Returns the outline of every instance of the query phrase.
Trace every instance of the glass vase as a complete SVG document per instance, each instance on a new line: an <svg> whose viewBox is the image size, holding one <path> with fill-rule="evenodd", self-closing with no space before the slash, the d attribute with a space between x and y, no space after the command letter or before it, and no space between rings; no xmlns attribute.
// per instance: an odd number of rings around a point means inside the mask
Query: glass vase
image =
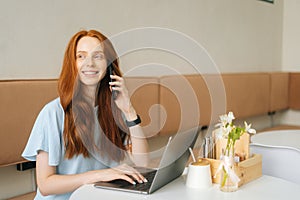
<svg viewBox="0 0 300 200"><path fill-rule="evenodd" d="M235 168L234 154L232 153L229 154L231 155L223 155L221 160L223 164L220 177L220 190L224 192L233 192L238 190L238 183L240 180L238 176L236 175Z"/></svg>

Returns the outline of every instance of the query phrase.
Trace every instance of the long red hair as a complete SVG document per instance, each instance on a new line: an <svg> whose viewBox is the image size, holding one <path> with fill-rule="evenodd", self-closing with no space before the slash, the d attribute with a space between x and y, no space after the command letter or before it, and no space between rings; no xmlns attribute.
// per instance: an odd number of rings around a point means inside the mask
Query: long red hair
<svg viewBox="0 0 300 200"><path fill-rule="evenodd" d="M104 55L108 65L112 65L114 73L119 76L122 75L119 67L119 63L117 55L110 41L104 35L97 31L93 30L88 31L82 30L74 35L69 42L65 52L62 68L58 83L58 90L60 98L60 102L64 110L65 114L63 136L66 153L65 152L65 157L69 159L76 155L83 154L84 157L89 157L92 149L93 153L100 153L102 156L105 155L110 159L118 161L124 158L124 152L125 148L124 144L126 136L127 129L124 123L121 112L116 106L111 97L111 91L109 88L109 83L110 79L108 71L99 83L99 87L95 95L95 102L98 107L98 114L97 119L103 132L106 137L100 144L95 144L94 131L95 123L94 114L94 107L88 103L81 86L82 83L79 81L76 63L76 50L78 42L83 36L88 36L97 38L103 46ZM91 145L88 149L86 145Z"/></svg>

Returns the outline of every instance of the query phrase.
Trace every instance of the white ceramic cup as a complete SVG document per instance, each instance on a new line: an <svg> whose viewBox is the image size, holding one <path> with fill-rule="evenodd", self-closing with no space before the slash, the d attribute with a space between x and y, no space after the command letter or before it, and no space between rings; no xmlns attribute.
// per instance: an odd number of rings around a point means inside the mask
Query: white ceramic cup
<svg viewBox="0 0 300 200"><path fill-rule="evenodd" d="M200 159L196 162L190 163L188 167L188 171L186 183L186 186L192 188L201 188L203 189L211 187L212 185L211 173L209 161Z"/></svg>

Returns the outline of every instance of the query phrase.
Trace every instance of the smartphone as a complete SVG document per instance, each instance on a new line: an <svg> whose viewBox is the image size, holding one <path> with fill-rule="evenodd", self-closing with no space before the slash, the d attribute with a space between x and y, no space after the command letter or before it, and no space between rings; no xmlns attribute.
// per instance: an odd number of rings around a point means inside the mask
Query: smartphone
<svg viewBox="0 0 300 200"><path fill-rule="evenodd" d="M117 100L116 99L118 95L118 91L112 89L112 96L113 100ZM113 75L113 73L114 67L113 69L113 64L112 63L108 66L109 74L109 75ZM113 80L114 79L110 78L110 82L113 82Z"/></svg>

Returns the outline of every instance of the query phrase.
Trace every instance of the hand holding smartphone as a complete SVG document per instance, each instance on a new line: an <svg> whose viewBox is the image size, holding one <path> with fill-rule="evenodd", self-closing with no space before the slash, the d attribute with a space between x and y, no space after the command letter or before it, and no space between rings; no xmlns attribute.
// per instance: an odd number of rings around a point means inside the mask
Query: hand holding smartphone
<svg viewBox="0 0 300 200"><path fill-rule="evenodd" d="M113 100L116 100L118 95L118 91L115 90L114 91L112 87L112 96ZM113 69L114 71L113 67L113 63L112 63L108 66L109 74L109 75L113 75ZM110 77L110 82L111 82L115 81L111 78Z"/></svg>

